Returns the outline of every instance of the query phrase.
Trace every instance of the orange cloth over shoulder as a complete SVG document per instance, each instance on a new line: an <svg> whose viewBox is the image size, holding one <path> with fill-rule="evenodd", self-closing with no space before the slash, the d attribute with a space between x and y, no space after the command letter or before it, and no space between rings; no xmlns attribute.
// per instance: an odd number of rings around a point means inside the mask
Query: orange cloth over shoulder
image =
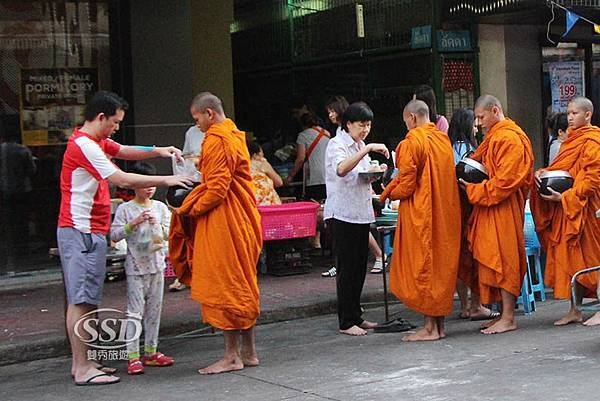
<svg viewBox="0 0 600 401"><path fill-rule="evenodd" d="M190 219L194 233L191 279L191 297L201 304L203 321L214 327L224 330L247 329L255 325L260 309L256 267L262 246L260 216L257 209L250 170L250 159L245 140L245 133L239 130L229 118L222 122L211 126L206 133L202 155L199 163L204 181L189 194L177 212L178 217L184 216ZM185 237L185 233L180 232L181 237Z"/></svg>
<svg viewBox="0 0 600 401"><path fill-rule="evenodd" d="M504 119L495 124L487 133L485 139L471 157L480 162L487 168L489 179L479 184L471 184L467 186L466 194L473 208L469 222L468 237L470 249L478 266L479 284L482 303L486 304L501 301L500 288L516 296L520 295L522 283L527 266L524 242L524 208L530 186L533 180L533 155L530 141L521 128L510 119Z"/></svg>
<svg viewBox="0 0 600 401"><path fill-rule="evenodd" d="M390 275L390 289L402 302L412 309L428 316L439 317L451 314L453 307L453 296L457 275L461 235L460 205L453 153L448 136L435 128L433 122L410 130L396 150L398 175L386 188L380 198L385 199L400 200Z"/></svg>
<svg viewBox="0 0 600 401"><path fill-rule="evenodd" d="M531 207L536 226L536 230L543 246L547 253L545 276L545 282L554 289L554 298L566 299L571 297L570 282L574 273L585 268L600 265L600 219L596 218L595 213L600 207L600 128L588 125L574 130L569 130L567 139L561 144L560 151L555 160L545 170L568 170L574 178L574 186L563 193L561 203L543 200L535 187L531 191ZM598 281L597 273L580 275L579 282L590 292L595 292Z"/></svg>

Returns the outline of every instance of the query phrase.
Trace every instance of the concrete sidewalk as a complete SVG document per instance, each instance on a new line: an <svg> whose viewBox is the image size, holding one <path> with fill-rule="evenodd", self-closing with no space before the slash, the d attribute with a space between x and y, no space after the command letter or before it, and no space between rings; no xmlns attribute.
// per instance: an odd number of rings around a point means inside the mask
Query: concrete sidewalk
<svg viewBox="0 0 600 401"><path fill-rule="evenodd" d="M0 365L66 355L69 351L65 340L64 319L64 299L62 282L55 278L44 284L28 283L29 289L0 290L3 305L0 309ZM336 289L335 278L323 278L319 274L328 267L329 258L317 255L312 257L313 267L309 274L280 277L265 275L259 276L259 284L261 291L261 312L259 324L302 318L332 313L336 312ZM206 327L201 323L198 303L190 299L190 290L175 293L165 292L161 324L161 337L176 335ZM126 310L126 281L105 282L102 307ZM367 274L363 295L363 303L383 301L382 275Z"/></svg>
<svg viewBox="0 0 600 401"><path fill-rule="evenodd" d="M109 364L119 369L120 383L111 386L77 387L69 377L70 362L68 357L58 357L0 367L2 382L2 399L8 401L75 401L91 399L98 401L126 400L131 401L164 400L193 401L347 401L351 400L378 401L594 401L598 399L598 362L600 355L600 341L597 328L580 325L553 327L552 322L566 311L569 302L545 301L533 316L517 316L519 329L513 332L494 336L483 336L478 329L480 322L459 319L455 314L447 319L447 337L440 341L421 343L404 343L400 341L405 333L372 334L362 337L352 337L338 334L336 315L329 315L262 325L257 328L257 347L261 366L216 376L200 376L196 370L217 360L223 353L223 337L219 335L202 335L163 339L159 349L176 359L174 366L166 368L147 368L145 375L127 376L125 360ZM394 305L392 310L415 323L421 323L421 318L401 305ZM379 320L384 312L380 309L368 309L365 318Z"/></svg>

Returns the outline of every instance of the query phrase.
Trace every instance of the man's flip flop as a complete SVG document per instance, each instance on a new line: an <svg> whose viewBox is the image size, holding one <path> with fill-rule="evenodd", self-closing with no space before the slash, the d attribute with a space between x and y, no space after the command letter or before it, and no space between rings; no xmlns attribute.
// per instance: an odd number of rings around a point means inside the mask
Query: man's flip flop
<svg viewBox="0 0 600 401"><path fill-rule="evenodd" d="M471 321L477 321L490 320L495 319L500 317L502 315L498 312L491 312L487 315L485 315L475 316L470 318Z"/></svg>
<svg viewBox="0 0 600 401"><path fill-rule="evenodd" d="M75 385L80 386L86 386L103 385L107 385L114 384L120 382L120 378L116 377L116 380L110 381L103 381L99 382L93 380L99 377L106 376L112 376L111 374L105 373L101 373L96 375L92 376L86 380L81 382L75 382Z"/></svg>
<svg viewBox="0 0 600 401"><path fill-rule="evenodd" d="M118 372L118 369L113 367L105 366L104 366L100 364L100 365L95 368L105 373L112 375ZM71 374L71 377L74 378L74 376L75 375Z"/></svg>

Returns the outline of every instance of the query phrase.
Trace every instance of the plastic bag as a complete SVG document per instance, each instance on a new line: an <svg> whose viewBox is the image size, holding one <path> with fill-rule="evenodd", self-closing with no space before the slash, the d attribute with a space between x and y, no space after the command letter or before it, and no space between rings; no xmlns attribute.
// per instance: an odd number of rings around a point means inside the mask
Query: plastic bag
<svg viewBox="0 0 600 401"><path fill-rule="evenodd" d="M180 175L184 176L189 177L195 182L201 182L201 173L197 169L193 159L185 159L181 160L174 156L172 156L172 170L174 175Z"/></svg>
<svg viewBox="0 0 600 401"><path fill-rule="evenodd" d="M162 249L164 245L164 241L162 237L157 233L156 233L152 226L147 220L139 225L138 232L138 250L143 253L152 253Z"/></svg>

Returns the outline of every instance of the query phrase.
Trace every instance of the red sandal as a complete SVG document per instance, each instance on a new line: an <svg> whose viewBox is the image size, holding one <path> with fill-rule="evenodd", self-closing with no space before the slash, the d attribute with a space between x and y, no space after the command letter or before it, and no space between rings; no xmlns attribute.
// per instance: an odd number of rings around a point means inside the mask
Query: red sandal
<svg viewBox="0 0 600 401"><path fill-rule="evenodd" d="M143 374L144 372L144 367L142 363L139 358L134 358L136 359L129 360L128 363L127 373L130 375L134 375Z"/></svg>
<svg viewBox="0 0 600 401"><path fill-rule="evenodd" d="M149 356L144 356L143 364L146 366L164 367L173 365L174 361L174 358L165 355L159 352L157 352Z"/></svg>

